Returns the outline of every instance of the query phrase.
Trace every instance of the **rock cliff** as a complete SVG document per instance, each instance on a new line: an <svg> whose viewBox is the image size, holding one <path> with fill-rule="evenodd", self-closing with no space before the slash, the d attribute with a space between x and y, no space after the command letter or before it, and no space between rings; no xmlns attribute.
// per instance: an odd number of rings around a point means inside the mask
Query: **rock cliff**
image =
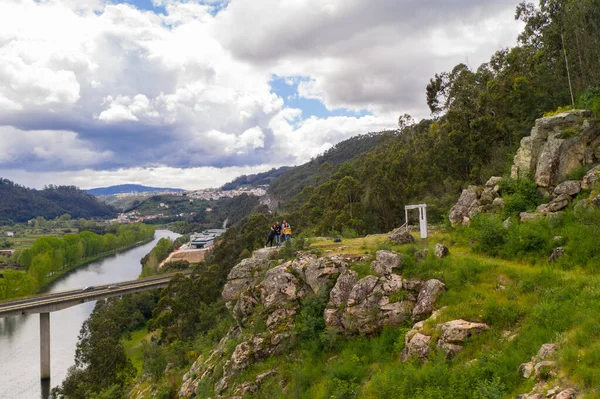
<svg viewBox="0 0 600 399"><path fill-rule="evenodd" d="M378 251L370 266L371 274L361 278L353 268L356 263L368 261L365 257L338 255L319 257L310 253L299 253L296 259L284 262L269 260L270 251L263 249L255 252L253 257L242 261L232 269L222 293L237 324L207 358L199 357L184 377L178 398L191 398L197 394L199 383L216 380L215 391L226 397L240 397L254 389L266 378L277 373L275 369L255 380L237 383L236 377L251 364L284 352L294 345L294 329L302 309L302 300L308 296L326 295L328 299L323 315L325 325L351 337L358 334L377 334L385 326L417 321L427 318L434 309L437 298L446 287L441 281L433 279L424 281L404 279L401 275L403 256L387 250ZM236 344L232 352L226 350Z"/></svg>
<svg viewBox="0 0 600 399"><path fill-rule="evenodd" d="M600 179L600 161L600 121L594 118L590 111L580 110L573 110L537 120L529 136L523 138L515 156L511 171L511 178L532 178L540 190L548 199L548 203L540 205L534 213L521 213L521 221L527 221L554 214L566 208L582 189L591 189ZM495 211L504 208L504 200L501 196L500 187L501 177L491 177L483 187L470 186L464 190L448 216L453 226L468 223L473 216L480 212ZM567 180L568 177L583 168L590 169L582 180ZM600 193L594 193L585 204L600 205Z"/></svg>
<svg viewBox="0 0 600 399"><path fill-rule="evenodd" d="M535 181L539 187L552 188L567 177L570 173L584 166L589 166L600 162L600 122L594 119L591 111L581 110L573 110L553 116L537 119L529 137L522 138L521 145L516 154L511 172L512 178L533 176Z"/></svg>

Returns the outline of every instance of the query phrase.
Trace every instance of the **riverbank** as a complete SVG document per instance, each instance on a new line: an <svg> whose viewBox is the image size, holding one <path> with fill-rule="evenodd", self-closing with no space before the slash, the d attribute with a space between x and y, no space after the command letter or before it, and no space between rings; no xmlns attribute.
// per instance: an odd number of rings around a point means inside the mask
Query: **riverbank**
<svg viewBox="0 0 600 399"><path fill-rule="evenodd" d="M50 286L58 279L62 277L66 276L75 271L79 268L94 262L108 257L114 255L127 251L134 248L148 243L154 241L154 236L145 240L139 241L133 244L117 249L105 252L92 257L86 259L80 263L77 264L60 272L58 272L50 277L50 280L45 283L36 293L32 294L41 293L47 292Z"/></svg>
<svg viewBox="0 0 600 399"><path fill-rule="evenodd" d="M50 388L60 385L67 375L69 367L73 366L77 343L81 328L95 308L95 301L91 301L50 314L51 346L51 383L45 386L40 384L39 376L40 346L39 315L24 315L0 319L0 351L2 358L0 365L0 398L21 399L41 398L48 399ZM79 289L88 285L98 286L136 279L140 272L140 259L151 250L162 237L174 239L178 236L170 231L157 230L153 241L122 252L113 256L108 256L71 271L57 280L47 288L51 293ZM127 296L128 303L132 300L133 296Z"/></svg>
<svg viewBox="0 0 600 399"><path fill-rule="evenodd" d="M45 283L38 287L27 282L28 271L24 270L0 270L1 280L4 284L0 284L0 301L23 298L41 293L49 292L49 290L56 281L72 273L78 269L89 264L103 259L132 249L146 244L154 240L154 236L147 239L138 241L134 243L112 250L100 253L96 255L84 259L72 266L45 276L44 275ZM6 286L14 283L17 287L11 289L10 294Z"/></svg>

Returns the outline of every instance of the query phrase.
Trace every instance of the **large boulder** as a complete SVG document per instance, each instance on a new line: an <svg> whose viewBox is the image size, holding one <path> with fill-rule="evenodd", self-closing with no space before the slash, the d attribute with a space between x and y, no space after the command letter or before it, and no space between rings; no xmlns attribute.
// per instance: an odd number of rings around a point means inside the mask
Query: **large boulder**
<svg viewBox="0 0 600 399"><path fill-rule="evenodd" d="M440 243L437 243L435 246L434 250L435 256L439 258L443 258L449 255L449 248L444 245Z"/></svg>
<svg viewBox="0 0 600 399"><path fill-rule="evenodd" d="M370 334L378 332L385 325L398 325L408 318L411 314L414 306L413 302L407 300L395 302L391 302L389 296L403 289L401 276L393 274L384 277L368 276L357 282L353 287L342 315L338 318L346 331L352 333ZM331 322L336 322L335 314L328 309L325 315Z"/></svg>
<svg viewBox="0 0 600 399"><path fill-rule="evenodd" d="M352 270L345 270L338 278L335 285L330 292L328 305L324 312L324 318L326 326L335 327L342 327L341 320L342 312L342 306L345 306L354 287L358 281L358 276L356 272Z"/></svg>
<svg viewBox="0 0 600 399"><path fill-rule="evenodd" d="M467 222L471 219L476 212L480 209L481 203L479 199L480 195L478 187L474 186L469 186L468 188L463 190L457 202L450 211L449 218L452 225L453 226Z"/></svg>
<svg viewBox="0 0 600 399"><path fill-rule="evenodd" d="M580 110L573 110L552 116L538 119L531 131L531 135L522 139L521 145L516 154L511 172L513 178L533 176L538 186L545 188L555 187L559 181L583 166L592 165L600 160L600 153L597 149L600 144L600 127L597 120L590 121L594 117L590 111Z"/></svg>
<svg viewBox="0 0 600 399"><path fill-rule="evenodd" d="M376 259L371 264L371 270L379 276L383 276L392 274L393 269L399 269L401 265L402 255L397 254L391 251L384 250L376 251Z"/></svg>
<svg viewBox="0 0 600 399"><path fill-rule="evenodd" d="M482 333L488 330L490 328L484 323L473 323L460 319L458 320L453 320L442 324L442 334L436 343L437 347L446 352L447 356L451 357L454 356L463 349L463 346L466 340L471 337Z"/></svg>
<svg viewBox="0 0 600 399"><path fill-rule="evenodd" d="M567 207L571 199L569 195L566 194L562 194L552 200L548 205L548 208L549 212L556 212L563 209Z"/></svg>
<svg viewBox="0 0 600 399"><path fill-rule="evenodd" d="M391 232L389 239L390 240L398 244L405 244L414 243L415 241L414 237L411 235L409 231L404 229L405 228L397 228Z"/></svg>
<svg viewBox="0 0 600 399"><path fill-rule="evenodd" d="M333 288L330 293L329 307L333 307L338 308L343 304L347 302L349 298L353 288L358 281L358 276L356 272L352 270L346 270L339 276Z"/></svg>
<svg viewBox="0 0 600 399"><path fill-rule="evenodd" d="M574 180L569 180L563 182L556 186L553 192L554 196L559 196L565 194L570 196L574 196L578 194L581 190L581 182Z"/></svg>
<svg viewBox="0 0 600 399"><path fill-rule="evenodd" d="M432 279L425 282L420 289L416 304L413 310L412 317L413 320L420 320L426 318L434 310L434 306L438 296L445 288L445 285L440 281L436 279Z"/></svg>

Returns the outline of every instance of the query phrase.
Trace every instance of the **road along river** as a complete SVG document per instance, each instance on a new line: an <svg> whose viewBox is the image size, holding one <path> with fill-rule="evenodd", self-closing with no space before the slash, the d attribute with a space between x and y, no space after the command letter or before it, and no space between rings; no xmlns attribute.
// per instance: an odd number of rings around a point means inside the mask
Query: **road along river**
<svg viewBox="0 0 600 399"><path fill-rule="evenodd" d="M38 314L0 318L0 399L23 399L48 398L51 387L61 384L67 373L67 369L74 364L74 358L78 335L82 325L93 310L95 302L88 302L50 314L51 358L51 382L40 382L40 318ZM152 249L160 238L167 237L174 239L180 235L166 230L158 230L153 241L126 251L91 263L76 269L52 283L46 292L56 292L82 288L89 285L100 285L136 279L141 272L140 259Z"/></svg>

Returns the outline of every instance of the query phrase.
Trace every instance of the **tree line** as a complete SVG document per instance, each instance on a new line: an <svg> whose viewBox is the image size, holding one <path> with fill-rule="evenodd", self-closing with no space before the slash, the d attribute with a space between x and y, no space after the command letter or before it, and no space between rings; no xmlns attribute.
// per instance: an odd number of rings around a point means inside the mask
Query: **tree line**
<svg viewBox="0 0 600 399"><path fill-rule="evenodd" d="M142 241L151 239L154 235L154 227L142 224L134 224L130 225L119 225L114 232L102 235L87 231L76 234L68 234L61 238L50 236L39 237L30 248L22 250L17 258L17 262L26 272L8 270L3 272L3 277L0 281L0 299L7 299L34 293L50 281L57 275L65 271L102 254L128 247Z"/></svg>
<svg viewBox="0 0 600 399"><path fill-rule="evenodd" d="M76 218L102 218L116 215L115 209L99 201L93 196L73 186L58 186L50 185L41 190L30 189L14 183L7 179L0 178L0 216L0 224L7 224L25 222L33 218L41 216L47 219L53 219L67 213Z"/></svg>

